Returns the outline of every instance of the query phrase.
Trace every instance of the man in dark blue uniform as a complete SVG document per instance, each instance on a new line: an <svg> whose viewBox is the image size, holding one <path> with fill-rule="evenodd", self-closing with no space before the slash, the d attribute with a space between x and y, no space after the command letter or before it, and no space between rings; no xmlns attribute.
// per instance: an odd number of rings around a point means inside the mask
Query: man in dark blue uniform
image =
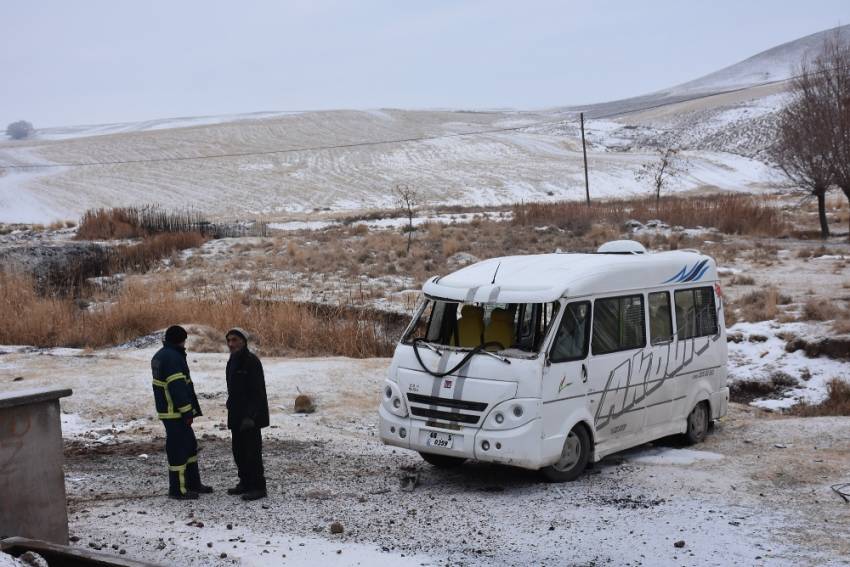
<svg viewBox="0 0 850 567"><path fill-rule="evenodd" d="M197 455L197 442L192 426L194 417L202 415L191 379L186 357L185 343L187 336L185 329L179 326L171 326L166 331L162 347L153 357L151 363L153 379L153 390L157 414L162 421L166 431L166 450L169 467L169 497L176 499L197 499L199 493L211 493L214 489L201 483Z"/></svg>
<svg viewBox="0 0 850 567"><path fill-rule="evenodd" d="M241 495L243 500L254 500L266 497L267 493L262 457L262 445L261 428L269 426L269 413L263 368L259 358L248 349L246 332L234 327L225 335L231 355L226 367L228 426L232 434L232 447L234 459L238 469L239 483L234 487L228 490L228 494Z"/></svg>

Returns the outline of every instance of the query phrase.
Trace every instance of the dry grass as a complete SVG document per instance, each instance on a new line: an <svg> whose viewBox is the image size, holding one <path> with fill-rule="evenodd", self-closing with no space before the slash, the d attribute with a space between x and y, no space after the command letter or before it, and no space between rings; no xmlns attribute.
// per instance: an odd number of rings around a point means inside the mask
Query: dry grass
<svg viewBox="0 0 850 567"><path fill-rule="evenodd" d="M770 287L751 292L742 296L734 302L737 316L741 320L751 322L756 322L776 319L779 312L779 306L788 304L792 301L788 296L782 295L775 287Z"/></svg>
<svg viewBox="0 0 850 567"><path fill-rule="evenodd" d="M579 234L585 234L594 223L605 223L620 226L628 220L634 219L642 222L657 219L674 226L695 227L713 227L726 234L738 234L776 236L786 233L789 229L779 209L750 196L738 195L718 195L704 198L665 197L657 204L653 198L593 202L588 206L582 202L528 203L513 206L514 224L539 226L552 225Z"/></svg>
<svg viewBox="0 0 850 567"><path fill-rule="evenodd" d="M730 384L730 400L739 403L749 403L757 399L774 399L781 398L784 393L798 385L798 380L780 371L773 373L769 380L739 380L735 381Z"/></svg>
<svg viewBox="0 0 850 567"><path fill-rule="evenodd" d="M215 295L181 296L173 285L128 284L117 297L94 308L81 309L75 301L59 297L44 297L35 292L33 281L26 276L0 272L0 344L27 344L42 347L62 346L96 348L120 344L176 323L197 323L222 331L233 326L243 327L257 337L266 354L337 355L357 357L384 356L391 354L396 336L389 336L382 320L343 310L288 302L263 301L241 292L220 293Z"/></svg>
<svg viewBox="0 0 850 567"><path fill-rule="evenodd" d="M155 266L160 260L169 256L177 251L200 247L207 239L199 232L177 232L157 234L143 239L140 243L129 245L120 245L111 250L109 254L109 272L145 272Z"/></svg>
<svg viewBox="0 0 850 567"><path fill-rule="evenodd" d="M822 299L809 298L803 306L801 314L800 320L817 321L824 321L832 319L835 314L835 307L833 303Z"/></svg>
<svg viewBox="0 0 850 567"><path fill-rule="evenodd" d="M76 236L77 240L107 240L140 238L163 233L200 233L207 237L218 238L240 236L264 236L268 233L265 222L256 222L249 225L237 223L228 224L212 223L199 213L194 211L175 212L166 210L156 206L146 206L87 210L80 221Z"/></svg>
<svg viewBox="0 0 850 567"><path fill-rule="evenodd" d="M825 400L820 403L816 404L801 403L792 407L788 413L798 416L805 417L828 416L846 416L850 415L850 384L837 378L834 378L827 383L827 396Z"/></svg>
<svg viewBox="0 0 850 567"><path fill-rule="evenodd" d="M735 275L729 280L729 285L755 285L755 280L750 276L744 275Z"/></svg>

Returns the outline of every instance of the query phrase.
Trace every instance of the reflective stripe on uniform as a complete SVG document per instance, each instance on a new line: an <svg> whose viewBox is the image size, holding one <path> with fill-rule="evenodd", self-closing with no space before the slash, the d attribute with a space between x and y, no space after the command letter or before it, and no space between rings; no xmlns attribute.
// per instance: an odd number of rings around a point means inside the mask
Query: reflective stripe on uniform
<svg viewBox="0 0 850 567"><path fill-rule="evenodd" d="M186 375L181 372L180 372L173 374L166 378L165 381L166 384L179 379L183 379L186 380Z"/></svg>
<svg viewBox="0 0 850 567"><path fill-rule="evenodd" d="M186 494L185 475L186 468L188 463L181 465L169 465L169 471L173 472L177 472L178 476L179 484L179 489L181 494Z"/></svg>
<svg viewBox="0 0 850 567"><path fill-rule="evenodd" d="M182 372L178 372L171 375L163 381L161 380L153 379L153 385L162 388L167 402L167 412L158 413L159 419L173 419L181 417L180 414L188 411L192 409L191 404L189 404L187 409L182 409L187 407L186 406L180 407L176 413L175 410L168 386L173 381L187 378Z"/></svg>
<svg viewBox="0 0 850 567"><path fill-rule="evenodd" d="M177 409L178 412L182 414L190 411L193 410L192 404L191 403L185 405L178 408Z"/></svg>
<svg viewBox="0 0 850 567"><path fill-rule="evenodd" d="M187 460L187 465L192 463L196 463L198 462L198 458L197 455L194 455Z"/></svg>

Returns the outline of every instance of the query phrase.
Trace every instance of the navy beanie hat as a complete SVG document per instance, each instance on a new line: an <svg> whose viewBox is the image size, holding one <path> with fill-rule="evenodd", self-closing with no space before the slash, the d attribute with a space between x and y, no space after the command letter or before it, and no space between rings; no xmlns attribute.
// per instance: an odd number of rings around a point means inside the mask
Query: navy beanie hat
<svg viewBox="0 0 850 567"><path fill-rule="evenodd" d="M178 344L182 343L186 340L188 336L187 331L183 327L178 325L175 325L170 327L166 330L164 338L165 342L173 344Z"/></svg>

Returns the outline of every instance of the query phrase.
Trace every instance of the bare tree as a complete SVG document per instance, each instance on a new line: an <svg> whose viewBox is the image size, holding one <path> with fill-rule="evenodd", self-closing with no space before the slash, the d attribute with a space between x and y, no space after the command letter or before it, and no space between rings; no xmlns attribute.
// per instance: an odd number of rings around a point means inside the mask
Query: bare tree
<svg viewBox="0 0 850 567"><path fill-rule="evenodd" d="M648 180L652 187L656 197L656 209L659 206L662 189L668 187L671 179L679 175L687 173L689 169L689 161L675 148L665 148L657 151L658 157L655 161L642 165L640 169L635 173L635 178L638 182Z"/></svg>
<svg viewBox="0 0 850 567"><path fill-rule="evenodd" d="M6 131L6 134L13 139L17 140L24 139L30 136L34 131L33 125L29 122L22 120L8 124Z"/></svg>
<svg viewBox="0 0 850 567"><path fill-rule="evenodd" d="M394 187L393 191L398 209L404 214L409 223L402 230L408 234L407 247L408 254L411 247L413 234L415 230L413 223L414 214L417 206L419 205L420 197L418 192L413 188L406 184L399 184Z"/></svg>
<svg viewBox="0 0 850 567"><path fill-rule="evenodd" d="M832 131L835 118L835 111L830 104L823 58L827 45L814 62L805 59L801 62L789 87L791 99L787 106L779 113L775 142L770 146L770 155L791 182L817 198L821 238L827 238L830 233L826 214L825 197L834 180L834 163L836 158Z"/></svg>
<svg viewBox="0 0 850 567"><path fill-rule="evenodd" d="M814 84L822 102L820 112L823 116L822 123L830 137L829 154L834 184L838 186L850 202L850 38L837 31L826 38L820 54L816 57L812 66L812 72L820 78ZM850 239L850 222L848 222L848 239Z"/></svg>

